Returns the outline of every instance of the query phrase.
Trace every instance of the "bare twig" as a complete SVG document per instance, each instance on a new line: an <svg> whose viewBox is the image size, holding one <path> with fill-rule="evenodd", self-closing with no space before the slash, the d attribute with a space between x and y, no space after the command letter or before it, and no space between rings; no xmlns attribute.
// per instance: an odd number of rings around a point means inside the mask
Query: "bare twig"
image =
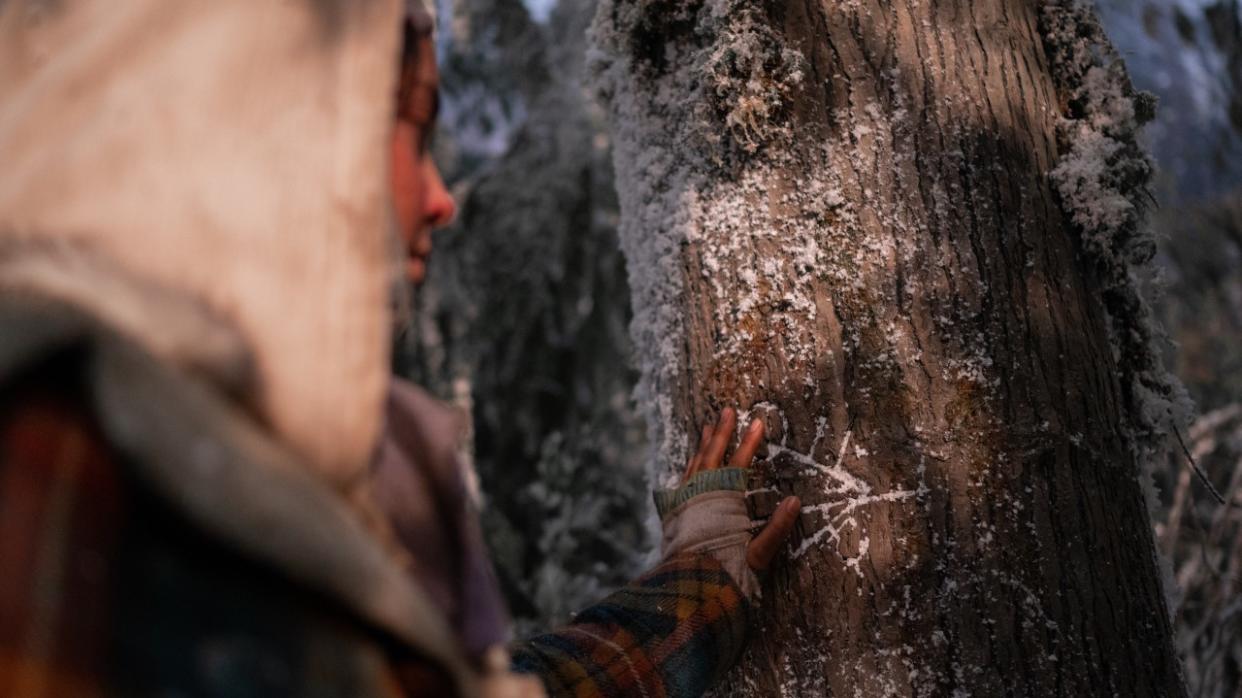
<svg viewBox="0 0 1242 698"><path fill-rule="evenodd" d="M1205 473L1201 470L1196 461L1188 449L1178 428L1174 425L1174 433L1190 466L1201 482L1217 502L1222 505L1226 504L1224 497L1218 492Z"/></svg>

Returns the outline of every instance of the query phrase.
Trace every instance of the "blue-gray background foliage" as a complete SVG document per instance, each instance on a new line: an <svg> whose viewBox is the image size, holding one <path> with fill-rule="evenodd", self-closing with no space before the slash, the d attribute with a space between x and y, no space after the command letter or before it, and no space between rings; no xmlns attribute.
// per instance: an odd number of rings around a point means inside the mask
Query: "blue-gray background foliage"
<svg viewBox="0 0 1242 698"><path fill-rule="evenodd" d="M417 296L415 325L405 341L401 370L472 411L474 431L473 458L482 483L484 523L520 633L557 623L638 571L652 544L643 462L648 448L630 395L636 376L629 362L629 293L615 232L617 212L606 129L584 79L585 37L595 0L443 0L438 24L445 107L437 155L462 205L457 224L438 235L429 283ZM1137 86L1160 97L1159 115L1145 136L1160 165L1158 210L1151 222L1161 239L1158 261L1162 276L1149 285L1151 299L1171 337L1167 359L1197 402L1201 416L1183 440L1233 507L1216 505L1177 454L1155 473L1162 508L1152 514L1163 552L1173 568L1178 633L1192 695L1233 695L1242 677L1242 350L1242 0L1099 0L1099 11Z"/></svg>

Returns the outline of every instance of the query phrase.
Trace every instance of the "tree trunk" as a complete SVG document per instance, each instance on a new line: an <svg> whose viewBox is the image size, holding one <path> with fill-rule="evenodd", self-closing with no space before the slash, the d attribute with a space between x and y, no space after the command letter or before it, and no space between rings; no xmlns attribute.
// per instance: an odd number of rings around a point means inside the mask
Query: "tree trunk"
<svg viewBox="0 0 1242 698"><path fill-rule="evenodd" d="M667 483L684 465L694 428L729 404L766 419L772 443L758 485L802 496L801 537L768 580L761 618L741 667L718 691L725 695L1182 696L1183 692L1139 469L1157 425L1171 411L1170 388L1160 378L1133 273L1150 253L1138 225L1149 170L1132 137L1149 104L1131 88L1090 13L1073 0L800 1L706 0L605 0L593 26L596 82L610 111L622 215L621 240L629 265L641 375L639 392L657 448L655 478Z"/></svg>

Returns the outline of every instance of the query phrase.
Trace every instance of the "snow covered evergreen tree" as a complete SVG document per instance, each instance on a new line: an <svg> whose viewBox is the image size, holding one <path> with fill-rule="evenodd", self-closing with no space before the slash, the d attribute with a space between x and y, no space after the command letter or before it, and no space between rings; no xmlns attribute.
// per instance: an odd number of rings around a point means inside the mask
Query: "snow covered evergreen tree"
<svg viewBox="0 0 1242 698"><path fill-rule="evenodd" d="M634 296L633 332L642 367L639 394L657 450L654 476L668 482L684 463L696 425L731 403L765 419L773 443L756 486L801 495L803 538L771 580L760 629L723 695L1184 695L1141 477L1188 406L1162 367L1138 279L1156 249L1145 221L1152 167L1135 134L1152 115L1153 100L1135 91L1089 6L1077 0L952 0L924 3L603 0L594 27L597 83L611 111L622 216L620 232Z"/></svg>

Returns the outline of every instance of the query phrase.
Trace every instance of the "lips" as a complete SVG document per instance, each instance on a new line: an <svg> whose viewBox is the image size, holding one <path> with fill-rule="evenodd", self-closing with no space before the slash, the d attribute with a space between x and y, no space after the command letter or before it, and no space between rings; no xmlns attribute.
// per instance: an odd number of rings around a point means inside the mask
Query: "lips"
<svg viewBox="0 0 1242 698"><path fill-rule="evenodd" d="M407 239L407 245L406 274L410 281L417 283L421 282L425 277L429 258L431 253L431 240L427 230L415 231L414 235Z"/></svg>

